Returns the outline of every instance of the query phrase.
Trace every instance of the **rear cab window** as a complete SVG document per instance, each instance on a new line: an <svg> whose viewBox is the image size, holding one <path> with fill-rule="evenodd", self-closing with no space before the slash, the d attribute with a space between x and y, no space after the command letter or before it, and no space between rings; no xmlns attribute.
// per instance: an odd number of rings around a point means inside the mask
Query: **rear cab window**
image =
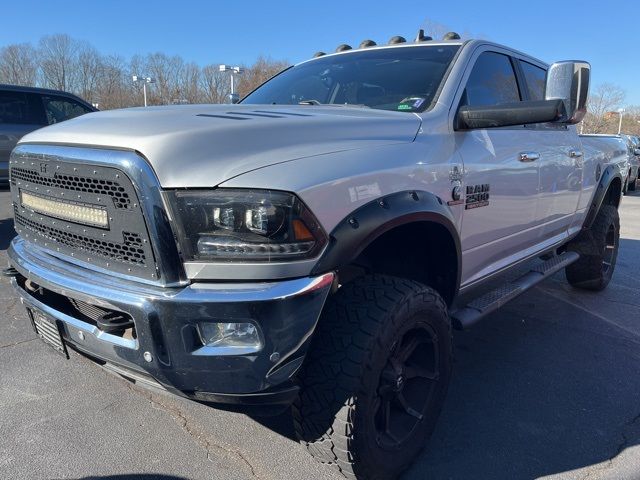
<svg viewBox="0 0 640 480"><path fill-rule="evenodd" d="M520 61L520 63L525 79L527 86L527 90L529 95L529 99L533 101L544 100L545 98L546 70L525 61Z"/></svg>

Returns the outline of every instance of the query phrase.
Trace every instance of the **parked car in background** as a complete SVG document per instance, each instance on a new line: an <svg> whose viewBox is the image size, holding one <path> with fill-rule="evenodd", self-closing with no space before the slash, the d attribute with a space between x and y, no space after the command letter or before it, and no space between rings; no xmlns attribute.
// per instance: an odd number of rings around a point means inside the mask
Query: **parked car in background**
<svg viewBox="0 0 640 480"><path fill-rule="evenodd" d="M41 127L53 124L97 110L90 104L78 97L67 92L38 88L0 84L0 185L8 184L8 164L10 153L22 136Z"/></svg>
<svg viewBox="0 0 640 480"><path fill-rule="evenodd" d="M632 135L621 135L627 140L629 152L630 166L630 170L628 182L628 190L635 191L637 182L640 174L640 138Z"/></svg>
<svg viewBox="0 0 640 480"><path fill-rule="evenodd" d="M632 168L632 156L635 160L634 152L630 148L629 141L621 135L611 134L582 134L580 137L585 145L593 147L595 151L606 152L605 155L612 155L611 158L601 159L607 163L616 163L622 176L623 194L626 194L630 184ZM637 179L637 163L636 165L634 184L635 189L635 179ZM602 149L605 144L609 147L609 150Z"/></svg>

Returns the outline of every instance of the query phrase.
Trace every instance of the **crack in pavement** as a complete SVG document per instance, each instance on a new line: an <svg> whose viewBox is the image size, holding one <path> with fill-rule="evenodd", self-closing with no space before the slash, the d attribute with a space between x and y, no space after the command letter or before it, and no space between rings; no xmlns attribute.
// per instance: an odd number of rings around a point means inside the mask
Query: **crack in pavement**
<svg viewBox="0 0 640 480"><path fill-rule="evenodd" d="M32 338L27 340L24 340L12 343L1 345L0 344L0 349L5 348L12 347L31 342L37 340L38 340L37 336L36 338Z"/></svg>
<svg viewBox="0 0 640 480"><path fill-rule="evenodd" d="M243 452L225 443L219 441L213 441L208 438L205 432L189 421L188 417L176 406L163 402L159 396L150 391L145 390L130 383L125 383L125 387L147 399L154 408L164 411L170 415L190 437L194 439L197 444L204 448L207 453L207 459L213 462L213 457L212 449L220 452L228 458L234 459L246 465L251 473L251 476L257 479L264 479L268 477L263 474L258 474L257 470L247 458Z"/></svg>

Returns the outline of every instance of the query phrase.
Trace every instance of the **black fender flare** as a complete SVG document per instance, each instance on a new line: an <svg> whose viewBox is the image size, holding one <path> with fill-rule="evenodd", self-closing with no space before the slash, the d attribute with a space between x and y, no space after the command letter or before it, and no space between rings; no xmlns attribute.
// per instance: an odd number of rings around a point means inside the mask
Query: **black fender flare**
<svg viewBox="0 0 640 480"><path fill-rule="evenodd" d="M360 207L339 222L329 235L329 245L312 270L312 274L318 274L339 268L349 264L380 236L394 228L411 223L426 222L439 224L447 230L454 242L457 257L455 294L456 296L460 286L462 257L460 239L454 218L448 206L439 197L429 192L412 190L398 192L375 199Z"/></svg>
<svg viewBox="0 0 640 480"><path fill-rule="evenodd" d="M593 196L589 210L585 218L582 229L586 230L590 229L610 187L614 179L618 178L621 182L621 189L623 188L622 183L622 177L619 166L615 164L607 166L602 173L599 178L595 193ZM617 203L619 206L620 200L619 198Z"/></svg>

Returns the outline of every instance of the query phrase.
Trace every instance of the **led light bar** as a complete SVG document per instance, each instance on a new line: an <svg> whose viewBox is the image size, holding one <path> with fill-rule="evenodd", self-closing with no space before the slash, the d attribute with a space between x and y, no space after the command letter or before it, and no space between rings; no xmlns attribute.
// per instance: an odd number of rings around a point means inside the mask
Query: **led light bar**
<svg viewBox="0 0 640 480"><path fill-rule="evenodd" d="M109 227L108 218L107 210L76 204L68 203L46 198L21 191L20 193L22 206L37 213L73 222L105 228Z"/></svg>

